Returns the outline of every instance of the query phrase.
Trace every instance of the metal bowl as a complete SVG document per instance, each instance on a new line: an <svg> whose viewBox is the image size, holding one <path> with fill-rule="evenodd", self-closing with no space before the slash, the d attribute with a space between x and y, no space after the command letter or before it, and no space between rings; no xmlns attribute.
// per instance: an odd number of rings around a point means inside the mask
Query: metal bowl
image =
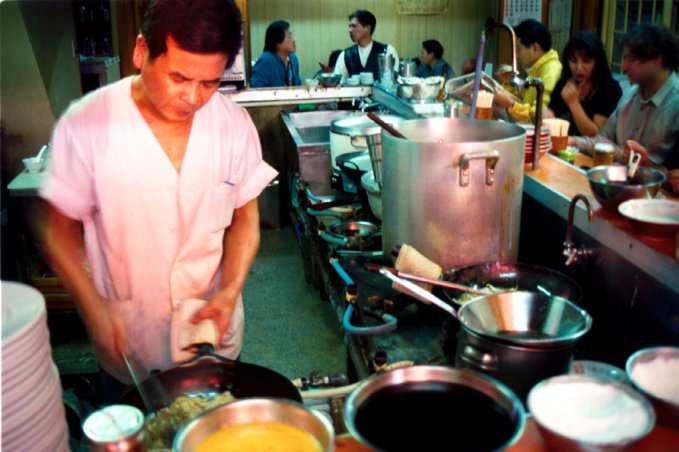
<svg viewBox="0 0 679 452"><path fill-rule="evenodd" d="M175 437L173 447L173 452L187 452L196 450L197 446L211 434L226 426L258 422L280 422L289 424L313 435L319 442L323 451L332 451L334 447L334 430L329 420L314 410L306 407L299 403L281 399L252 398L240 400L208 410L181 428Z"/></svg>
<svg viewBox="0 0 679 452"><path fill-rule="evenodd" d="M440 83L434 83L406 84L399 84L397 87L397 95L402 99L410 101L416 101L420 102L427 101L433 101L439 93L440 89Z"/></svg>
<svg viewBox="0 0 679 452"><path fill-rule="evenodd" d="M641 369L636 367L659 359L672 360L679 360L679 347L674 347L664 346L662 347L651 347L642 349L636 352L629 357L626 363L626 371L628 379L632 382L633 386L641 392L651 403L655 409L659 423L675 429L679 429L679 402L666 399L650 388L644 374L639 373ZM670 367L657 368L652 374L653 381L658 381L664 379L672 384L676 385L679 377L678 375L669 373ZM663 376L662 372L668 373Z"/></svg>
<svg viewBox="0 0 679 452"><path fill-rule="evenodd" d="M494 261L467 266L445 272L442 278L443 280L479 289L489 285L499 288L514 289L518 290L540 292L565 298L577 304L581 300L582 292L578 284L566 275L550 268L513 262L506 262ZM456 305L460 305L459 299L467 292L447 288L442 290L447 299Z"/></svg>
<svg viewBox="0 0 679 452"><path fill-rule="evenodd" d="M605 165L595 167L587 171L586 175L593 193L598 202L607 210L617 212L618 207L621 203L630 199L647 198L654 198L657 194L666 177L660 170L644 167L639 167L633 179L627 183L627 167L622 165Z"/></svg>
<svg viewBox="0 0 679 452"><path fill-rule="evenodd" d="M592 318L588 313L570 301L560 297L546 295L541 293L516 291L484 296L477 298L461 307L458 311L459 320L466 328L479 335L503 342L522 346L551 348L572 344L590 330L592 323Z"/></svg>
<svg viewBox="0 0 679 452"><path fill-rule="evenodd" d="M598 361L588 360L576 360L572 362L570 372L572 374L586 376L616 383L630 384L624 370L610 364Z"/></svg>
<svg viewBox="0 0 679 452"><path fill-rule="evenodd" d="M327 87L334 87L338 86L341 80L341 74L323 73L318 76L321 85Z"/></svg>
<svg viewBox="0 0 679 452"><path fill-rule="evenodd" d="M615 383L580 375L561 375L544 380L533 387L528 396L528 407L549 449L553 451L620 451L627 450L651 432L655 425L655 414L651 405L644 397L627 385Z"/></svg>
<svg viewBox="0 0 679 452"><path fill-rule="evenodd" d="M347 428L354 437L369 448L379 450L447 450L451 449L483 451L488 450L501 450L516 442L523 432L525 421L525 414L522 403L510 389L493 378L470 371L438 366L413 366L393 370L373 376L363 381L347 398L344 415ZM478 435L479 427L483 426L483 435Z"/></svg>

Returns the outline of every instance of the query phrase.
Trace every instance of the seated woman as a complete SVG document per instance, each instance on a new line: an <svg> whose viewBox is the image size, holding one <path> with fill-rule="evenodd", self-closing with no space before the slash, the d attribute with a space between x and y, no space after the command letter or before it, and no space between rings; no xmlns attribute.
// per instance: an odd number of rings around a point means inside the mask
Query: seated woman
<svg viewBox="0 0 679 452"><path fill-rule="evenodd" d="M549 106L555 117L570 121L569 135L582 136L593 136L598 134L600 129L616 107L622 93L620 86L613 78L607 62L603 45L598 36L591 32L579 32L571 37L564 50L562 57L563 68L561 77L557 83Z"/></svg>

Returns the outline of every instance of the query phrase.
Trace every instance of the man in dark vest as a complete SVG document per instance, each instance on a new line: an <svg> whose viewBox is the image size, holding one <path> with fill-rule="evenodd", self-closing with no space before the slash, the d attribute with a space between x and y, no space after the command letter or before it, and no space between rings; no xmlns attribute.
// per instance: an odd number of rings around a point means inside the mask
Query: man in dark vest
<svg viewBox="0 0 679 452"><path fill-rule="evenodd" d="M376 18L372 13L366 10L357 10L349 16L349 34L351 39L355 44L342 52L339 56L333 73L342 75L342 81L351 76L363 72L372 72L375 81L379 80L378 55L385 52L394 56L394 69L398 68L399 60L398 55L394 47L388 44L384 44L373 40L372 35L376 27Z"/></svg>

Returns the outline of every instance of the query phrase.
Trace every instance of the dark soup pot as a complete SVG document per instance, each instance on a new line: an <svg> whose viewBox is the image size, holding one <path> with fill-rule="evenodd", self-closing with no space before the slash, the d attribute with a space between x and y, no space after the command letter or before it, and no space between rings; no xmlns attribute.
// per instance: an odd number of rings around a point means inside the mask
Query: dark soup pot
<svg viewBox="0 0 679 452"><path fill-rule="evenodd" d="M422 365L397 369L365 379L349 396L345 406L345 423L350 433L364 445L380 451L404 451L463 450L485 451L502 450L517 441L524 431L525 413L522 403L512 391L499 381L472 371L439 366L426 366Z"/></svg>

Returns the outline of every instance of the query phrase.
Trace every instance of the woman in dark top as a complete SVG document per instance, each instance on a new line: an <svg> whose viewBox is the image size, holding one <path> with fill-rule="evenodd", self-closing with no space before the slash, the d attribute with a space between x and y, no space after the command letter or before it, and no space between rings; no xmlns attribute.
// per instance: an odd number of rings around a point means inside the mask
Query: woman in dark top
<svg viewBox="0 0 679 452"><path fill-rule="evenodd" d="M565 48L562 57L563 68L561 78L557 83L549 106L555 117L568 120L570 124L569 135L584 136L593 136L598 134L600 129L614 110L622 94L619 84L613 78L607 62L603 45L599 37L591 32L580 32L572 36Z"/></svg>

